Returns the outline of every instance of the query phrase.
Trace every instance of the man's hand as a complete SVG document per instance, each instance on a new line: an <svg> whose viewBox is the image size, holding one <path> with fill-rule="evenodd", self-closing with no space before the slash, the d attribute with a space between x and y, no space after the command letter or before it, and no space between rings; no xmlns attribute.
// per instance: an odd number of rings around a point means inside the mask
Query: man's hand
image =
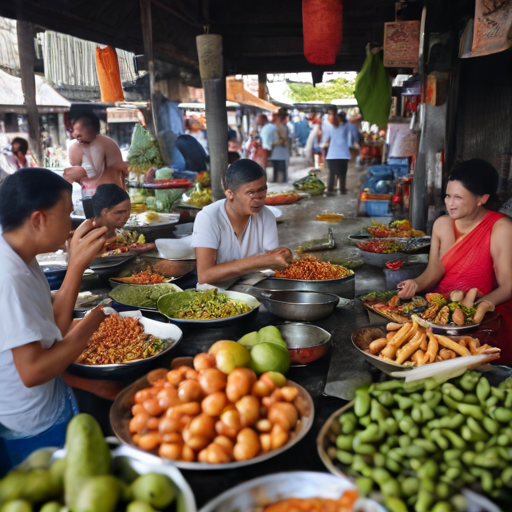
<svg viewBox="0 0 512 512"><path fill-rule="evenodd" d="M87 268L92 260L103 253L107 241L104 235L108 232L108 227L103 227L95 228L92 219L87 219L75 231L70 243L70 266L76 266L83 271Z"/></svg>
<svg viewBox="0 0 512 512"><path fill-rule="evenodd" d="M74 166L64 169L63 178L70 183L74 183L75 182L80 183L82 180L87 178L87 174L85 170L82 166Z"/></svg>
<svg viewBox="0 0 512 512"><path fill-rule="evenodd" d="M286 247L280 247L275 249L267 252L270 254L281 254L285 257L288 262L291 262L293 259L293 255L291 251Z"/></svg>
<svg viewBox="0 0 512 512"><path fill-rule="evenodd" d="M292 257L291 252L286 248L281 248L282 250L277 249L266 254L269 256L269 266L272 270L281 271L287 268Z"/></svg>
<svg viewBox="0 0 512 512"><path fill-rule="evenodd" d="M398 296L402 299L409 299L413 297L416 293L418 289L418 286L415 280L407 280L398 284L398 290L399 288Z"/></svg>

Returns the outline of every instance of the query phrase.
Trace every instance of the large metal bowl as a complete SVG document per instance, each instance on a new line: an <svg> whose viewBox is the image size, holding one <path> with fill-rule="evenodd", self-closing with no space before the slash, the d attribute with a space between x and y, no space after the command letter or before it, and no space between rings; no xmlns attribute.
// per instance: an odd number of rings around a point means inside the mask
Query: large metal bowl
<svg viewBox="0 0 512 512"><path fill-rule="evenodd" d="M330 346L331 334L325 330L317 326L311 324L295 323L291 323L276 326L287 345L290 355L292 365L299 366L305 365L322 357L326 354Z"/></svg>
<svg viewBox="0 0 512 512"><path fill-rule="evenodd" d="M183 331L177 326L172 324L156 321L142 316L139 311L128 311L119 313L119 317L132 317L139 318L139 322L143 325L146 333L151 334L160 338L173 340L166 348L159 353L151 357L123 363L98 365L89 365L78 363L72 363L69 368L72 373L84 377L94 379L116 378L125 377L136 373L140 374L145 371L148 371L156 360L169 353L175 347L179 344L183 337Z"/></svg>
<svg viewBox="0 0 512 512"><path fill-rule="evenodd" d="M239 315L220 319L202 320L198 320L180 319L169 317L160 312L164 316L170 321L179 325L188 326L222 327L236 324L240 322L246 322L253 317L257 315L259 311L260 303L256 298L251 295L234 291L221 291L226 294L229 298L241 301L245 303L252 308L249 312Z"/></svg>
<svg viewBox="0 0 512 512"><path fill-rule="evenodd" d="M271 474L250 480L230 489L211 501L202 508L199 512L255 512L266 506L284 499L293 498L312 498L339 499L344 492L350 489L355 489L355 485L345 477L341 478L319 472L297 471L283 473ZM383 508L372 500L358 500L357 512L386 512Z"/></svg>
<svg viewBox="0 0 512 512"><path fill-rule="evenodd" d="M355 294L355 279L354 272L351 270L351 275L344 278L329 280L316 280L318 281L290 279L270 277L256 284L255 286L262 289L275 290L285 290L308 291L334 294L340 297L350 298L354 298Z"/></svg>
<svg viewBox="0 0 512 512"><path fill-rule="evenodd" d="M301 386L291 381L287 381L287 385L297 388L305 403L304 412L291 436L291 440L279 449L271 451L248 460L233 462L222 464L212 464L196 462L172 461L173 464L182 469L193 470L217 470L232 469L255 464L262 462L280 454L287 450L299 442L307 433L313 425L314 415L314 404L312 399L308 392ZM129 429L129 424L132 414L133 398L136 392L150 386L146 376L139 379L122 391L115 400L110 411L110 420L112 428L115 434L121 442L137 450L141 450L133 444Z"/></svg>
<svg viewBox="0 0 512 512"><path fill-rule="evenodd" d="M157 473L166 475L172 480L176 487L178 492L176 504L176 512L196 512L197 509L194 495L189 485L179 470L179 469L172 465L162 464L161 459L150 454L138 451L122 445L118 446L118 441L114 438L107 438L109 445L113 444L117 447L112 450L112 471L114 475L119 474L123 468L123 474L127 473L127 469L131 470L138 475L143 475L149 473ZM64 458L67 450L50 447L46 448L42 448L37 452L45 452L51 455L51 463L55 460ZM19 466L22 468L26 461Z"/></svg>

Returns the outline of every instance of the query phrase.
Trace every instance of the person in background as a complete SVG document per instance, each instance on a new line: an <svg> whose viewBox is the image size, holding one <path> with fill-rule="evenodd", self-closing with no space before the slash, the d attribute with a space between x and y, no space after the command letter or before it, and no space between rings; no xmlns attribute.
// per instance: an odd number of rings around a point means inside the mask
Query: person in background
<svg viewBox="0 0 512 512"><path fill-rule="evenodd" d="M273 115L273 120L272 122L276 129L272 133L272 152L269 158L272 161L274 170L273 182L283 183L287 183L287 167L290 156L289 143L289 132L286 124L288 115L286 109L279 109L279 113Z"/></svg>
<svg viewBox="0 0 512 512"><path fill-rule="evenodd" d="M121 152L117 144L110 138L100 134L100 121L96 115L85 112L76 114L72 121L72 134L76 141L69 146L68 153L69 161L72 167L66 168L63 176L69 183L78 182L82 187L82 197L92 197L99 185L106 183L113 183L125 189L124 179L127 173L128 165L123 160Z"/></svg>
<svg viewBox="0 0 512 512"><path fill-rule="evenodd" d="M270 157L272 150L273 135L276 129L274 124L269 122L268 118L264 113L257 117L256 123L259 128L259 135L261 142L261 149L255 156L259 157L254 159L266 170L268 158Z"/></svg>
<svg viewBox="0 0 512 512"><path fill-rule="evenodd" d="M198 282L202 284L210 284L222 288L227 288L233 284L241 277L248 273L270 268L277 270L286 268L293 257L290 250L279 246L276 221L271 211L264 205L267 192L267 183L265 170L257 163L248 159L240 159L231 165L227 170L224 183L226 199L214 203L205 207L196 217L192 238L192 245L196 251Z"/></svg>
<svg viewBox="0 0 512 512"><path fill-rule="evenodd" d="M74 308L84 272L95 257L103 251L107 228L94 228L92 220L87 220L78 227L70 241L70 257L64 281L52 300L48 283L36 259L37 254L57 251L68 239L72 225L70 214L73 209L71 198L71 185L55 173L46 169L22 169L6 178L0 189L0 287L3 291L0 300L0 388L5 391L0 395L0 433L9 457L8 465L20 464L33 450L47 446L63 446L67 424L77 411L73 393L64 380L71 384L107 397L112 388L108 382L76 378L65 373L70 364L82 353L91 337L105 318L102 308L95 308L75 327L71 330Z"/></svg>
<svg viewBox="0 0 512 512"><path fill-rule="evenodd" d="M15 137L11 142L11 148L12 156L8 157L9 164L16 170L18 170L22 168L35 167L35 161L29 153L29 145L27 140L21 137Z"/></svg>
<svg viewBox="0 0 512 512"><path fill-rule="evenodd" d="M340 189L342 194L346 194L346 176L348 168L348 163L350 159L350 148L360 138L356 128L352 123L348 123L344 114L339 115L336 106L332 105L328 108L328 117L322 128L323 133L322 138L323 148L327 148L326 159L329 171L328 187L328 191L336 191L337 187L336 181L339 180Z"/></svg>
<svg viewBox="0 0 512 512"><path fill-rule="evenodd" d="M299 115L299 120L294 123L294 132L295 136L298 140L300 146L305 147L307 143L311 129L306 118L305 114L301 113Z"/></svg>
<svg viewBox="0 0 512 512"><path fill-rule="evenodd" d="M186 120L185 125L185 133L190 135L196 139L200 143L204 149L207 155L209 154L208 143L206 131L202 122L194 117L191 117Z"/></svg>
<svg viewBox="0 0 512 512"><path fill-rule="evenodd" d="M131 204L129 196L127 192L116 185L112 184L102 184L96 190L96 192L92 199L92 203L94 214L94 225L97 227L106 227L109 229L105 235L107 239L116 238L116 230L124 227L130 216Z"/></svg>

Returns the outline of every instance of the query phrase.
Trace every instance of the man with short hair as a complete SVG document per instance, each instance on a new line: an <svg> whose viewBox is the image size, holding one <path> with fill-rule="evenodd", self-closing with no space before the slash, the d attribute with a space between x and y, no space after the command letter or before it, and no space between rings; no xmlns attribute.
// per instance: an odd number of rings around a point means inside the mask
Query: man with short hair
<svg viewBox="0 0 512 512"><path fill-rule="evenodd" d="M82 112L75 115L72 121L73 137L77 140L68 148L68 155L71 167L64 170L64 178L71 183L76 182L81 184L83 197L92 197L99 185L105 183L113 183L124 189L124 178L127 171L127 165L123 160L121 152L116 143L110 138L100 134L100 121L93 113Z"/></svg>
<svg viewBox="0 0 512 512"><path fill-rule="evenodd" d="M101 184L97 189L95 194L92 199L92 203L96 227L101 227L106 226L108 230L105 236L109 239L116 236L116 229L122 229L130 217L131 205L130 199L127 192L114 184Z"/></svg>
<svg viewBox="0 0 512 512"><path fill-rule="evenodd" d="M282 270L287 267L292 258L291 250L283 247L279 248L277 229L275 218L271 211L264 205L267 192L267 182L265 170L253 160L241 159L232 164L227 170L224 183L226 199L214 203L206 207L197 215L194 225L192 244L196 251L198 279L199 283L207 283L223 288L228 288L239 278L248 273L266 269Z"/></svg>
<svg viewBox="0 0 512 512"><path fill-rule="evenodd" d="M91 262L104 248L107 228L94 229L92 220L85 221L75 232L70 242L70 257L64 281L52 300L48 283L36 259L37 254L57 251L68 239L72 225L70 215L73 209L70 184L56 174L46 169L22 169L7 177L0 187L0 305L0 390L0 437L4 439L11 465L18 464L37 448L45 446L63 446L67 423L77 411L72 392L61 376L83 351L91 337L105 317L101 308L96 308L71 330L74 306L80 287L83 274Z"/></svg>

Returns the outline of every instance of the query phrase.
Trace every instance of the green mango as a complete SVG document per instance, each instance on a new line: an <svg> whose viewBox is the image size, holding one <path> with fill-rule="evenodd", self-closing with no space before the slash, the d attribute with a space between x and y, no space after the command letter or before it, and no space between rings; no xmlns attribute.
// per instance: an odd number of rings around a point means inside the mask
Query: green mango
<svg viewBox="0 0 512 512"><path fill-rule="evenodd" d="M27 474L19 470L11 470L0 482L0 503L6 502L19 499L22 495Z"/></svg>
<svg viewBox="0 0 512 512"><path fill-rule="evenodd" d="M32 506L29 502L22 500L13 500L7 502L0 508L0 512L33 512Z"/></svg>
<svg viewBox="0 0 512 512"><path fill-rule="evenodd" d="M156 512L154 508L149 504L143 501L131 501L133 502L129 503L126 509L126 512Z"/></svg>
<svg viewBox="0 0 512 512"><path fill-rule="evenodd" d="M52 456L52 452L45 448L34 451L30 455L20 467L18 468L24 471L28 471L31 469L44 469L48 468Z"/></svg>
<svg viewBox="0 0 512 512"><path fill-rule="evenodd" d="M166 508L176 499L177 491L176 486L168 476L156 473L149 473L136 479L131 486L135 500L148 503L155 508L161 510Z"/></svg>
<svg viewBox="0 0 512 512"><path fill-rule="evenodd" d="M116 512L117 504L119 500L121 489L119 482L116 477L109 475L91 476L86 480L76 498L73 512Z"/></svg>
<svg viewBox="0 0 512 512"><path fill-rule="evenodd" d="M258 343L268 342L275 343L282 346L282 347L287 348L286 343L283 338L280 331L274 326L270 325L265 327L264 327L258 331L258 336L259 340Z"/></svg>
<svg viewBox="0 0 512 512"><path fill-rule="evenodd" d="M66 505L70 510L79 512L75 505L76 500L88 478L94 476L109 475L111 467L111 456L109 448L103 436L100 426L92 416L83 413L74 417L68 425L66 437L66 469L64 478L65 496Z"/></svg>
<svg viewBox="0 0 512 512"><path fill-rule="evenodd" d="M254 346L259 343L259 333L256 331L248 333L241 338L237 341L246 348L250 348Z"/></svg>
<svg viewBox="0 0 512 512"><path fill-rule="evenodd" d="M66 458L62 458L54 460L49 469L53 484L59 496L63 494L64 490L64 478L66 467Z"/></svg>
<svg viewBox="0 0 512 512"><path fill-rule="evenodd" d="M44 503L58 497L59 496L58 489L54 484L50 470L46 469L33 469L27 473L24 485L24 489L21 497L33 504Z"/></svg>
<svg viewBox="0 0 512 512"><path fill-rule="evenodd" d="M122 456L124 457L118 457L115 461L115 469L114 473L126 484L129 485L140 476L133 468L129 458Z"/></svg>
<svg viewBox="0 0 512 512"><path fill-rule="evenodd" d="M56 501L51 501L46 503L41 507L40 512L60 512L62 506L60 502Z"/></svg>
<svg viewBox="0 0 512 512"><path fill-rule="evenodd" d="M122 480L118 478L118 482L120 490L120 497L119 499L123 502L129 502L133 500L133 492L130 486L128 485Z"/></svg>

